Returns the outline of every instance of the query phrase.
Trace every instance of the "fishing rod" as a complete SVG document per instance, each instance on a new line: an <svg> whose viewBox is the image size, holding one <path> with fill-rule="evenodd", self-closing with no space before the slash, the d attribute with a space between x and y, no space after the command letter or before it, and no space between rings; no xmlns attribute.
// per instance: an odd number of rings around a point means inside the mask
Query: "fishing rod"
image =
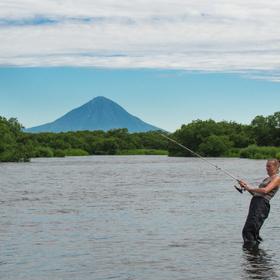
<svg viewBox="0 0 280 280"><path fill-rule="evenodd" d="M184 149L188 151L192 154L196 156L208 164L227 175L233 179L238 182L240 181L237 177L233 175L229 172L226 170L222 168L217 165L214 164L210 161L206 159L197 153L173 139L165 135L166 134L159 133L161 136L176 144ZM234 184L235 189L241 193L243 193L244 189L242 188L240 188L235 185ZM250 193L252 194L251 191Z"/></svg>

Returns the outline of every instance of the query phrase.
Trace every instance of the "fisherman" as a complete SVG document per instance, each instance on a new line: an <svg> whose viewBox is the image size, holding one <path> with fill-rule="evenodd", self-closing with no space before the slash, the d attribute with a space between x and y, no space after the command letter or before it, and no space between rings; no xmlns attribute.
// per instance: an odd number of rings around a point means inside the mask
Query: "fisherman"
<svg viewBox="0 0 280 280"><path fill-rule="evenodd" d="M241 189L235 186L238 191L242 193L243 189L244 189L251 193L253 196L250 204L249 211L246 222L242 231L242 234L245 248L256 248L262 239L259 235L259 231L265 220L268 216L270 209L270 205L269 201L276 193L280 185L280 176L278 175L279 171L280 161L276 159L271 159L267 161L266 166L268 177L263 180L261 184L257 187L252 187L248 185L245 181L238 179L230 173L224 169L215 165L187 147L181 144L175 140L163 134L159 134L162 136L172 142L187 150L192 154L216 168L217 170L221 171L233 179L237 181L241 187Z"/></svg>
<svg viewBox="0 0 280 280"><path fill-rule="evenodd" d="M246 182L242 180L238 180L239 185L246 190L250 192L253 196L250 203L249 212L244 226L242 232L244 243L244 248L255 248L259 244L262 239L259 235L259 231L268 215L270 210L270 201L272 197L276 194L280 185L280 176L278 175L279 171L280 162L276 159L269 159L266 164L266 169L268 177L264 179L258 187L249 186Z"/></svg>

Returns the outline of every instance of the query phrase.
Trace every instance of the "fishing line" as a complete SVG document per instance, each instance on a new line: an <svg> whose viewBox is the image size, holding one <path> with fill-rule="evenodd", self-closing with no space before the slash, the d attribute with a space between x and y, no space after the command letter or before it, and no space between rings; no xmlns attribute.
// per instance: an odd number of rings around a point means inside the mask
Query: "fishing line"
<svg viewBox="0 0 280 280"><path fill-rule="evenodd" d="M197 153L188 148L175 140L161 133L159 133L161 136L176 144L184 149L188 151L192 154L196 156L208 164L227 175L233 179L238 182L240 180L235 176L231 174L231 173L226 170L222 168L217 165L214 164L210 161L206 159ZM235 189L241 193L243 192L243 189L238 187L234 185Z"/></svg>

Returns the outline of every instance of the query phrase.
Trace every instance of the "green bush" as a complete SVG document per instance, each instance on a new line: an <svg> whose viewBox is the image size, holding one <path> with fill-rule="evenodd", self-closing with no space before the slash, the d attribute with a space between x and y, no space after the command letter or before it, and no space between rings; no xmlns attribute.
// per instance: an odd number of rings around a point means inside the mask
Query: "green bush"
<svg viewBox="0 0 280 280"><path fill-rule="evenodd" d="M65 156L85 156L89 155L87 151L80 149L66 149L68 150L64 150Z"/></svg>
<svg viewBox="0 0 280 280"><path fill-rule="evenodd" d="M33 157L53 157L54 155L54 154L51 148L47 147L39 147L37 148L36 148L34 152Z"/></svg>
<svg viewBox="0 0 280 280"><path fill-rule="evenodd" d="M25 161L29 161L31 155L32 149L30 149L30 143L25 143L23 137L22 139L23 134L21 130L22 127L14 117L8 120L4 117L0 117L0 161L6 162L10 161L12 162Z"/></svg>
<svg viewBox="0 0 280 280"><path fill-rule="evenodd" d="M232 146L232 142L230 141L228 136L223 136L211 135L204 142L199 145L199 153L205 156L214 156L212 157L223 156Z"/></svg>
<svg viewBox="0 0 280 280"><path fill-rule="evenodd" d="M111 137L110 138L99 140L93 144L93 153L97 155L116 155L119 149L119 145L117 143L116 139L115 139Z"/></svg>
<svg viewBox="0 0 280 280"><path fill-rule="evenodd" d="M65 151L60 149L56 149L55 151L54 149L54 157L65 157Z"/></svg>
<svg viewBox="0 0 280 280"><path fill-rule="evenodd" d="M168 155L168 151L164 150L146 149L132 149L128 150L124 150L118 151L117 155Z"/></svg>
<svg viewBox="0 0 280 280"><path fill-rule="evenodd" d="M272 147L268 146L269 147L263 146L259 147L255 145L251 145L246 148L241 149L240 153L240 157L243 158L259 159L263 159L276 158L278 153L280 153L280 148L276 147Z"/></svg>
<svg viewBox="0 0 280 280"><path fill-rule="evenodd" d="M5 151L1 154L1 161L4 162L26 162L30 161L30 158L25 156L20 153L19 153L15 150L10 149Z"/></svg>
<svg viewBox="0 0 280 280"><path fill-rule="evenodd" d="M228 157L240 157L240 149L238 148L233 148L229 149L227 152L226 150L225 156Z"/></svg>

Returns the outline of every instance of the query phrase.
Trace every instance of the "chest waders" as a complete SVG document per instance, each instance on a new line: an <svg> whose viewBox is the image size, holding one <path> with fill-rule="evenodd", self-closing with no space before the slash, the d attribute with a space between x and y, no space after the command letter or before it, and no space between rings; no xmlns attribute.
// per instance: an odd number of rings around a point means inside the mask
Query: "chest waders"
<svg viewBox="0 0 280 280"><path fill-rule="evenodd" d="M247 218L244 226L242 231L242 235L244 242L244 248L253 248L259 244L263 240L259 235L260 230L265 220L268 216L270 211L270 201L277 192L279 187L278 187L266 194L256 194L252 197ZM269 177L265 179L259 186L259 188L264 188L273 180Z"/></svg>
<svg viewBox="0 0 280 280"><path fill-rule="evenodd" d="M242 231L242 235L244 243L243 247L248 248L252 248L258 245L262 240L260 236L259 237L259 232L266 218L268 217L270 209L270 205L269 201L264 198L260 196L256 196L252 197L247 218L244 226Z"/></svg>

